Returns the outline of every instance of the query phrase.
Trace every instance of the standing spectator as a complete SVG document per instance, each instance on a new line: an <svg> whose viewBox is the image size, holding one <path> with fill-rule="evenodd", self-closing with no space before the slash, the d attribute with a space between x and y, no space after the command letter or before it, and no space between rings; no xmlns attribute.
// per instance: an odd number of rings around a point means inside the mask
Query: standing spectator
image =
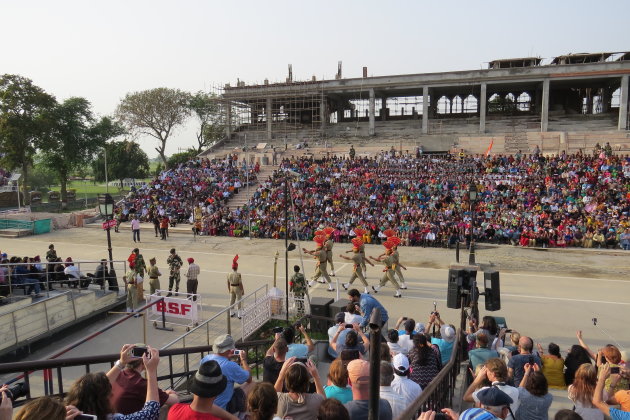
<svg viewBox="0 0 630 420"><path fill-rule="evenodd" d="M263 360L263 381L275 384L282 366L286 359L286 354L288 350L287 342L277 332L275 341L266 353L265 357Z"/></svg>
<svg viewBox="0 0 630 420"><path fill-rule="evenodd" d="M150 266L147 273L149 277L150 294L153 295L156 291L160 289L160 283L159 278L162 274L159 269L156 265L156 258L154 257L150 259Z"/></svg>
<svg viewBox="0 0 630 420"><path fill-rule="evenodd" d="M362 327L366 327L370 320L371 314L374 308L379 308L381 313L381 327L386 326L388 319L388 314L386 310L375 298L368 294L362 294L356 289L352 289L348 291L348 296L351 302L359 303L361 312L363 315L360 325Z"/></svg>
<svg viewBox="0 0 630 420"><path fill-rule="evenodd" d="M573 382L568 388L568 397L573 401L575 412L581 416L585 420L604 420L604 415L598 408L593 405L593 396L597 382L597 370L591 363L585 363L578 368L575 374Z"/></svg>
<svg viewBox="0 0 630 420"><path fill-rule="evenodd" d="M243 351L240 352L240 365L230 360L234 354L235 346L234 341L231 335L225 334L217 337L213 344L213 354L209 354L201 360L201 365L209 361L213 361L217 362L222 373L227 378L227 385L223 391L218 395L214 403L221 408L233 413L245 410L245 407L239 407L238 401L245 401L252 379L249 365L247 361L247 352ZM235 382L242 385L237 388L234 386Z"/></svg>
<svg viewBox="0 0 630 420"><path fill-rule="evenodd" d="M185 275L187 278L187 294L192 295L193 301L196 301L197 299L198 277L200 273L200 267L194 263L194 258L190 257L186 260L189 264L188 270Z"/></svg>
<svg viewBox="0 0 630 420"><path fill-rule="evenodd" d="M167 296L168 297L172 296L172 291L174 285L175 288L175 295L177 296L179 290L180 276L180 269L183 264L181 257L176 253L176 249L172 248L170 251L170 255L167 259L167 263L169 267L169 292Z"/></svg>
<svg viewBox="0 0 630 420"><path fill-rule="evenodd" d="M404 412L407 407L406 398L401 395L392 388L391 384L394 378L393 368L390 362L381 361L380 368L380 397L388 401L392 411L392 418L396 419Z"/></svg>
<svg viewBox="0 0 630 420"><path fill-rule="evenodd" d="M50 244L48 248L49 248L47 252L45 257L48 262L54 262L58 258L57 255L56 251L54 248L54 244Z"/></svg>
<svg viewBox="0 0 630 420"><path fill-rule="evenodd" d="M327 398L334 398L338 400L343 404L352 400L352 391L348 384L348 372L341 359L337 359L330 364L328 378L331 384L324 387L324 390Z"/></svg>
<svg viewBox="0 0 630 420"><path fill-rule="evenodd" d="M564 378L564 361L560 354L560 347L554 343L550 343L548 346L548 354L544 354L542 346L539 342L537 345L538 353L541 358L542 364L542 372L547 380L549 387L557 389L566 389L566 386Z"/></svg>
<svg viewBox="0 0 630 420"><path fill-rule="evenodd" d="M352 360L348 365L349 378L352 385L353 400L345 404L352 420L368 420L369 391L370 375L369 362L362 360ZM393 420L391 406L387 400L379 398L379 420Z"/></svg>
<svg viewBox="0 0 630 420"><path fill-rule="evenodd" d="M164 215L160 220L159 222L160 226L161 240L166 240L168 236L168 229L170 221L168 216Z"/></svg>
<svg viewBox="0 0 630 420"><path fill-rule="evenodd" d="M537 355L532 354L533 346L533 342L531 338L524 336L519 339L519 354L513 356L508 363L508 378L512 380L514 385L520 384L525 372L524 368L526 364L532 365L537 364L539 368L543 365L540 359Z"/></svg>
<svg viewBox="0 0 630 420"><path fill-rule="evenodd" d="M134 244L136 242L140 242L140 222L137 215L135 215L131 221L131 226Z"/></svg>
<svg viewBox="0 0 630 420"><path fill-rule="evenodd" d="M50 420L64 420L74 418L70 415L76 411L77 416L79 412L76 408L69 406L68 409L59 401L46 396L33 399L31 400L21 407L13 420L39 420L43 419ZM11 420L12 416L12 410L7 410L6 417L2 405L0 407L0 420ZM6 405L10 405L10 398L6 397Z"/></svg>
<svg viewBox="0 0 630 420"><path fill-rule="evenodd" d="M405 398L408 405L412 403L422 392L422 388L415 382L408 378L409 374L410 374L408 358L402 354L398 354L393 357L392 363L394 370L394 378L391 384L393 390L397 393Z"/></svg>
<svg viewBox="0 0 630 420"><path fill-rule="evenodd" d="M542 373L538 364L532 364L526 363L524 367L524 374L519 386L519 408L517 415L517 420L548 420L548 411L553 399L552 395L548 393L548 386L546 378Z"/></svg>

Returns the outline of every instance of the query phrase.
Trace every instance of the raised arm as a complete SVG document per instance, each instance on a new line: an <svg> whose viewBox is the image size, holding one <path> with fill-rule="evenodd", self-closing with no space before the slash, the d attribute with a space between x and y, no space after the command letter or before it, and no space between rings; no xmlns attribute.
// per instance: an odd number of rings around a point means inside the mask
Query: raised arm
<svg viewBox="0 0 630 420"><path fill-rule="evenodd" d="M610 409L608 405L603 401L603 394L605 382L610 373L610 368L606 363L600 370L597 383L593 395L593 405L603 412L606 416L610 416Z"/></svg>
<svg viewBox="0 0 630 420"><path fill-rule="evenodd" d="M595 361L597 356L596 353L591 350L588 345L584 342L581 329L580 331L579 329L576 334L577 337L580 345L582 347L587 351L590 357Z"/></svg>

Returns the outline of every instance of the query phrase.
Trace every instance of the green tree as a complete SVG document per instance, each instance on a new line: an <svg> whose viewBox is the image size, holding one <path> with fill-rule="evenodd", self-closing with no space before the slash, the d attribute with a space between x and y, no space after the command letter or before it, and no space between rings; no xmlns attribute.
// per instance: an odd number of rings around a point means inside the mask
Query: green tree
<svg viewBox="0 0 630 420"><path fill-rule="evenodd" d="M61 188L61 198L63 203L67 202L67 184L70 174L78 168L89 163L98 149L102 147L107 139L117 136L121 133L121 128L110 119L106 117L96 121L92 112L90 102L83 98L71 97L52 109L46 116L47 124L47 133L38 144L42 152L43 164L57 174Z"/></svg>
<svg viewBox="0 0 630 420"><path fill-rule="evenodd" d="M167 162L165 151L167 139L172 135L175 128L184 123L190 114L189 102L190 94L177 89L161 88L156 88L139 92L128 93L121 101L116 110L116 115L119 121L132 133L149 135L159 141L159 146L155 148L165 166Z"/></svg>
<svg viewBox="0 0 630 420"><path fill-rule="evenodd" d="M124 178L146 178L149 174L149 160L146 154L136 142L124 140L107 143L92 163L93 172L95 176L95 180L100 182L105 181L105 150L107 154L107 179L110 180L114 179L120 181L120 189L122 190Z"/></svg>
<svg viewBox="0 0 630 420"><path fill-rule="evenodd" d="M45 126L42 115L56 104L55 98L48 94L44 90L33 84L31 80L17 75L6 74L0 77L0 152L0 163L11 170L19 168L22 174L22 184L24 188L24 196L28 198L27 191L29 168L33 163L33 159L36 149L36 141L42 134Z"/></svg>
<svg viewBox="0 0 630 420"><path fill-rule="evenodd" d="M42 163L43 158L41 154L35 154L33 159L34 163L30 171L30 186L31 190L46 190L42 192L47 192L53 186L57 184L57 174Z"/></svg>
<svg viewBox="0 0 630 420"><path fill-rule="evenodd" d="M211 145L215 141L222 139L224 136L226 125L224 119L222 110L218 99L215 95L206 93L202 91L199 91L190 97L189 106L191 112L195 117L199 125L199 128L196 134L198 144L196 152L198 154Z"/></svg>
<svg viewBox="0 0 630 420"><path fill-rule="evenodd" d="M170 156L167 160L167 167L171 168L175 167L181 163L184 163L190 160L195 158L197 155L197 151L194 149L188 149L187 151L174 154Z"/></svg>

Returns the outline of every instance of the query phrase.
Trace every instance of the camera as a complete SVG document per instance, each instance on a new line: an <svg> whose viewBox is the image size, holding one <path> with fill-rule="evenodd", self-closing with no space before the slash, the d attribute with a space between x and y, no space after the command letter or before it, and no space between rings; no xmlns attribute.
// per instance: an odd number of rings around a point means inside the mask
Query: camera
<svg viewBox="0 0 630 420"><path fill-rule="evenodd" d="M351 324L346 324L345 327L347 329L352 329L353 327L353 325Z"/></svg>
<svg viewBox="0 0 630 420"><path fill-rule="evenodd" d="M284 329L282 326L276 326L278 327L274 327L272 330L273 333L282 333Z"/></svg>
<svg viewBox="0 0 630 420"><path fill-rule="evenodd" d="M294 327L296 329L298 329L303 325L299 322L295 324Z"/></svg>
<svg viewBox="0 0 630 420"><path fill-rule="evenodd" d="M27 396L30 390L29 385L24 382L17 383L12 385L5 391L8 397L13 401L19 398Z"/></svg>
<svg viewBox="0 0 630 420"><path fill-rule="evenodd" d="M613 374L618 374L620 373L620 369L619 366L615 366L617 367L611 367L610 369L610 373Z"/></svg>
<svg viewBox="0 0 630 420"><path fill-rule="evenodd" d="M233 353L235 355L239 355L245 351L241 350L235 349Z"/></svg>
<svg viewBox="0 0 630 420"><path fill-rule="evenodd" d="M89 414L80 414L73 419L78 420L96 420L99 418L95 415Z"/></svg>
<svg viewBox="0 0 630 420"><path fill-rule="evenodd" d="M148 352L147 347L134 347L133 349L132 347L131 353L132 357L136 358L140 358L143 357L144 354L148 354Z"/></svg>
<svg viewBox="0 0 630 420"><path fill-rule="evenodd" d="M532 365L535 363L535 360L533 356L529 356L528 362L531 366Z"/></svg>
<svg viewBox="0 0 630 420"><path fill-rule="evenodd" d="M448 420L449 418L447 414L438 412L435 416L435 420Z"/></svg>

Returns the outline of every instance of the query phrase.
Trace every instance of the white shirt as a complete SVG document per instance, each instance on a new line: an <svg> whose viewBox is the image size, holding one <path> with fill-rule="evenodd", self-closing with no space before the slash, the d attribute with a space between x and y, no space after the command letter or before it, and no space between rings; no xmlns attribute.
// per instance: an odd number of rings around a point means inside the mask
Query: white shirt
<svg viewBox="0 0 630 420"><path fill-rule="evenodd" d="M71 276L76 279L80 279L83 275L77 266L71 265L73 266L69 266L64 269L64 274Z"/></svg>
<svg viewBox="0 0 630 420"><path fill-rule="evenodd" d="M359 325L362 321L362 317L360 315L354 314L350 314L349 312L345 312L345 318L344 320L346 324L353 324L358 323Z"/></svg>
<svg viewBox="0 0 630 420"><path fill-rule="evenodd" d="M499 382L495 381L492 386L496 386L499 389L504 392L512 398L513 402L510 406L512 413L516 414L520 404L519 397L519 393L518 388L509 385L501 384L499 386ZM482 390L490 388L488 387L483 387L475 391L472 395L474 400L476 404L479 404L479 400L477 394ZM513 418L509 413L505 420L513 420Z"/></svg>
<svg viewBox="0 0 630 420"><path fill-rule="evenodd" d="M405 410L408 406L407 399L401 395L390 386L380 386L380 398L387 400L390 404L392 411L392 419L397 419Z"/></svg>
<svg viewBox="0 0 630 420"><path fill-rule="evenodd" d="M411 336L407 334L405 334L400 336L399 335L399 339L398 343L402 348L406 349L407 353L414 347L413 340Z"/></svg>
<svg viewBox="0 0 630 420"><path fill-rule="evenodd" d="M390 348L390 353L394 356L399 353L406 355L408 354L407 348L405 347L400 346L399 343L396 343L388 342L389 350Z"/></svg>
<svg viewBox="0 0 630 420"><path fill-rule="evenodd" d="M411 380L407 377L394 374L394 378L391 384L392 390L404 398L405 398L407 405L413 403L422 392L420 385Z"/></svg>

